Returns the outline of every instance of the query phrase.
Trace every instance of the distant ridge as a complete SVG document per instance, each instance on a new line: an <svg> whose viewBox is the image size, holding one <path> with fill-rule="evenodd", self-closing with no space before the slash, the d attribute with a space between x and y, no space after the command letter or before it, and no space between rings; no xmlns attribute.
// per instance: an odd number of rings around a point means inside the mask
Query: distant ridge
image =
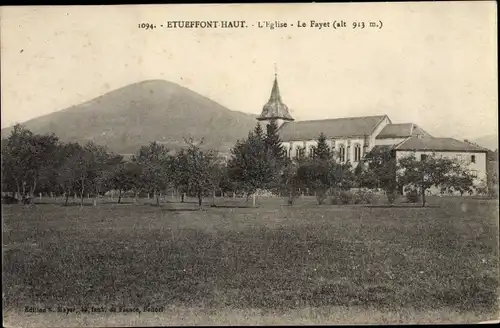
<svg viewBox="0 0 500 328"><path fill-rule="evenodd" d="M484 147L494 151L494 150L498 149L498 135L490 134L492 135L487 135L477 138L471 139L470 141Z"/></svg>
<svg viewBox="0 0 500 328"><path fill-rule="evenodd" d="M257 116L230 110L214 101L178 84L163 80L146 80L114 90L84 103L21 123L35 133L55 133L61 140L84 143L91 140L99 144L108 146L112 150L118 153L128 154L135 153L141 146L153 141L161 142L171 149L177 149L185 145L184 138L204 139L205 146L225 152L239 139L246 137L256 123ZM12 126L1 130L2 138L9 136Z"/></svg>

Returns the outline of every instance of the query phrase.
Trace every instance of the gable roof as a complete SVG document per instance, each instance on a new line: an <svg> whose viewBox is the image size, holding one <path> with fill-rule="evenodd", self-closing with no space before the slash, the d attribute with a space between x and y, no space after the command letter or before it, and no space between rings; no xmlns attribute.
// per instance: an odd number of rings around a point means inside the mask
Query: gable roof
<svg viewBox="0 0 500 328"><path fill-rule="evenodd" d="M283 124L279 131L282 141L316 140L321 132L325 134L327 138L360 136L370 135L376 127L383 119L387 117L386 115L380 115L378 116L373 116L317 120L293 122Z"/></svg>
<svg viewBox="0 0 500 328"><path fill-rule="evenodd" d="M393 138L402 138L420 134L426 136L431 136L430 134L415 124L413 123L403 123L399 124L389 124L385 126L381 132L377 135L376 139Z"/></svg>
<svg viewBox="0 0 500 328"><path fill-rule="evenodd" d="M468 143L457 140L453 138L442 138L426 137L420 138L416 136L409 138L394 148L397 150L430 151L445 151L468 152L487 152L488 150L484 148Z"/></svg>

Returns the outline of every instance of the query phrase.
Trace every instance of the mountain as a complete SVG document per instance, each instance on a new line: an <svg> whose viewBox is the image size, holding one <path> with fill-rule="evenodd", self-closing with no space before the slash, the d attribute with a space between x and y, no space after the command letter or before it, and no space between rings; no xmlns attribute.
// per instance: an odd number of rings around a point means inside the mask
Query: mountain
<svg viewBox="0 0 500 328"><path fill-rule="evenodd" d="M490 149L490 150L494 150L498 149L498 136L493 134L492 135L488 135L473 139L471 141L483 147Z"/></svg>
<svg viewBox="0 0 500 328"><path fill-rule="evenodd" d="M226 151L239 139L245 138L256 123L256 116L231 110L199 94L172 82L161 80L147 80L112 91L82 104L27 121L22 124L32 131L38 133L54 133L64 142L74 141L82 143L92 140L98 144L106 145L113 151L123 154L135 153L141 146L153 141L164 143L168 148L175 149L185 146L184 138L204 139L204 144L208 147ZM9 135L12 127L1 130L2 138Z"/></svg>

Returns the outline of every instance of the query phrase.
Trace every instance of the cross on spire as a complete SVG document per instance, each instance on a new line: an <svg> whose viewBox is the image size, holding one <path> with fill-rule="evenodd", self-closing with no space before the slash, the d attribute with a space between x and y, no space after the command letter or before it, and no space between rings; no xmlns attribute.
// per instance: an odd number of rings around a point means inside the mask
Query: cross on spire
<svg viewBox="0 0 500 328"><path fill-rule="evenodd" d="M274 64L275 78L277 77L277 65L275 62Z"/></svg>

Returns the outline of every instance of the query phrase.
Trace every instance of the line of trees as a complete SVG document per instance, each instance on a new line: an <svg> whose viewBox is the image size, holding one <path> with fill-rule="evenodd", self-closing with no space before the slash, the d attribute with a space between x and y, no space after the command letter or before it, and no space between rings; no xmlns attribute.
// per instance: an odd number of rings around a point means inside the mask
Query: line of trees
<svg viewBox="0 0 500 328"><path fill-rule="evenodd" d="M201 149L202 141L198 143L187 139L187 148L173 154L164 145L153 142L140 148L138 152L127 162L122 156L109 151L106 147L89 142L84 145L62 142L54 135L43 135L35 134L20 125L16 125L8 139L2 140L2 176L1 185L3 193L11 193L12 197L17 194L18 201L29 204L38 193L64 196L66 204L71 196L78 196L83 206L85 196L92 197L95 205L99 202L99 197L111 190L118 192L118 202L120 202L124 192L133 192L135 200L142 193L152 194L158 204L161 195L174 188L184 193L188 193L196 196L201 207L202 198L219 187L224 166L219 160L215 151Z"/></svg>
<svg viewBox="0 0 500 328"><path fill-rule="evenodd" d="M264 131L260 124L250 131L246 139L238 140L232 149L229 161L222 163L216 151L203 149L202 142L197 143L193 140L186 140L186 147L175 153L155 142L145 145L128 161L104 147L90 142L84 145L62 142L54 135L37 135L19 125L15 126L9 138L2 140L2 192L16 193L22 202L28 202L38 193L64 195L66 204L71 196L79 197L83 205L85 195L92 196L96 205L100 196L111 190L118 191L118 203L125 192L132 193L136 201L141 193L149 193L159 202L161 195L173 190L179 192L183 202L185 194L196 197L201 208L203 198L217 193L236 193L245 195L247 202L251 195L255 206L255 195L262 189L287 198L290 205L305 191L315 194L319 204L323 203L328 195L335 191L345 191L354 187L377 188L384 190L391 204L404 186L421 194L425 207L425 191L434 186L439 186L444 191L472 192L474 177L464 166L452 159L430 156L424 161L419 161L413 155L397 161L391 152L376 148L365 156L362 163L353 169L349 162L339 163L324 134L320 133L316 145L308 156L300 152L298 157L289 158L279 137L277 123L271 122Z"/></svg>

